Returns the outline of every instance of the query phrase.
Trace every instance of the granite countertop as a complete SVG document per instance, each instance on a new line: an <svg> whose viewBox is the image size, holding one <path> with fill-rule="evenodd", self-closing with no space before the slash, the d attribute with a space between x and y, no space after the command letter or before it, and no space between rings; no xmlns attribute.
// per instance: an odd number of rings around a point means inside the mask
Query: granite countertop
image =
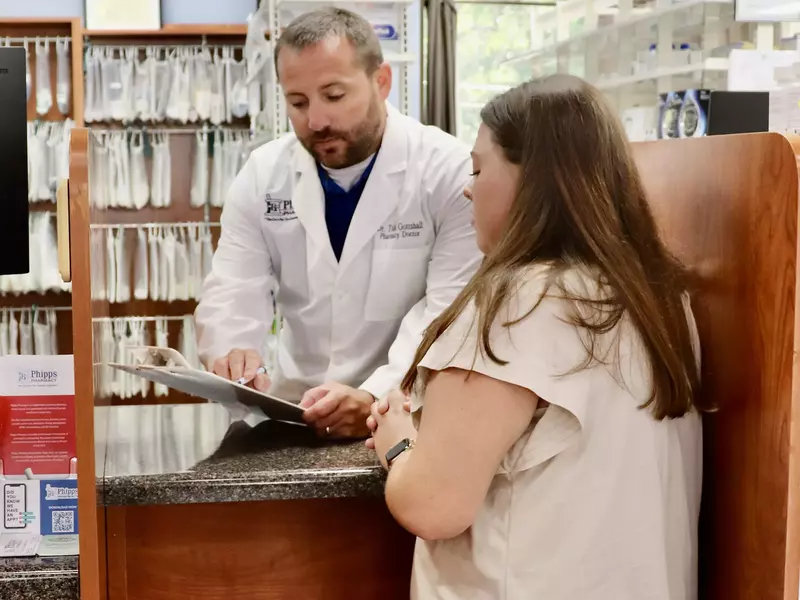
<svg viewBox="0 0 800 600"><path fill-rule="evenodd" d="M319 439L309 428L275 421L235 420L220 404L202 404L137 406L120 406L97 409L107 411L107 443L105 447L103 474L98 479L98 501L106 505L131 505L176 504L370 496L382 496L385 474L374 454L364 447L363 441L335 443Z"/></svg>
<svg viewBox="0 0 800 600"><path fill-rule="evenodd" d="M64 556L62 557L34 558L0 558L0 599L5 600L79 600L78 556Z"/></svg>

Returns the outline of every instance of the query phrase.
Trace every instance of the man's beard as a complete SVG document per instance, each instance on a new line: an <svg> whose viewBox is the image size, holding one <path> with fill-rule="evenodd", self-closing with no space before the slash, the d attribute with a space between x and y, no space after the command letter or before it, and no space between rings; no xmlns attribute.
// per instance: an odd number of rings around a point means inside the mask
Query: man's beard
<svg viewBox="0 0 800 600"><path fill-rule="evenodd" d="M347 132L338 131L328 128L321 131L314 132L300 141L317 162L328 168L335 169L342 169L359 163L365 160L376 151L380 144L382 121L381 116L380 105L377 100L373 99L368 110L366 119L354 128ZM317 143L331 140L343 140L345 144L344 152L328 153L319 151L314 147Z"/></svg>

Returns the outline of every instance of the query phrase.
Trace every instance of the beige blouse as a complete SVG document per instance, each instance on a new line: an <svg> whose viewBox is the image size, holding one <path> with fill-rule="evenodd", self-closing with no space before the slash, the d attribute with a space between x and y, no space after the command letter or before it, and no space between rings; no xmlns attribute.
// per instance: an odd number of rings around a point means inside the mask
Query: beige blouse
<svg viewBox="0 0 800 600"><path fill-rule="evenodd" d="M423 383L431 371L455 365L527 388L549 403L509 452L498 469L481 510L471 528L454 539L436 542L417 541L414 561L411 598L422 600L693 600L697 598L697 532L701 486L702 438L700 417L693 412L680 419L656 421L649 410L637 408L650 396L651 380L649 366L637 332L625 319L601 339L601 352L610 351L608 366L596 364L575 373L568 373L586 357L581 331L569 322L573 304L558 297L558 289L553 287L531 315L510 329L496 323L491 345L497 356L510 362L502 367L477 352L473 309L465 312L433 346L421 362ZM548 276L545 266L531 268L521 279L520 292L507 303L504 321L525 314L544 292ZM592 294L597 293L585 271L573 270L563 276L569 290ZM411 398L415 418L420 418L424 397ZM486 399L487 423L492 419L491 399ZM696 339L696 328L687 302L687 313Z"/></svg>

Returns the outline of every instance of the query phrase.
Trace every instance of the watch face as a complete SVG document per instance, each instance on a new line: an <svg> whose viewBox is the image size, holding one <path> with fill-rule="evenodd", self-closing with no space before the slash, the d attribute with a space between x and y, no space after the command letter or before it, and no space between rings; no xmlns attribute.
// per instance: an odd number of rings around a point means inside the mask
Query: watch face
<svg viewBox="0 0 800 600"><path fill-rule="evenodd" d="M404 439L389 450L386 454L386 461L390 464L395 458L409 447L409 439Z"/></svg>

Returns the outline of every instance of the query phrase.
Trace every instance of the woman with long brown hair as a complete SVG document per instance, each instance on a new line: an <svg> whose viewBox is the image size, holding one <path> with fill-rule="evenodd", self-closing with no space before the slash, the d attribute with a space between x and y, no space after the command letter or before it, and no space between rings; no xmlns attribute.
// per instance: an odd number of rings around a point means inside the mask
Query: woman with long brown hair
<svg viewBox="0 0 800 600"><path fill-rule="evenodd" d="M576 77L557 75L518 86L487 103L473 152L474 180L465 193L473 202L478 245L486 257L479 270L452 305L429 326L399 392L374 406L368 424L374 435L368 442L389 469L385 501L398 522L418 536L411 597L426 600L514 599L535 600L680 600L696 598L697 527L701 482L701 423L696 402L699 384L697 334L687 297L687 273L662 244L623 130L596 89Z"/></svg>

